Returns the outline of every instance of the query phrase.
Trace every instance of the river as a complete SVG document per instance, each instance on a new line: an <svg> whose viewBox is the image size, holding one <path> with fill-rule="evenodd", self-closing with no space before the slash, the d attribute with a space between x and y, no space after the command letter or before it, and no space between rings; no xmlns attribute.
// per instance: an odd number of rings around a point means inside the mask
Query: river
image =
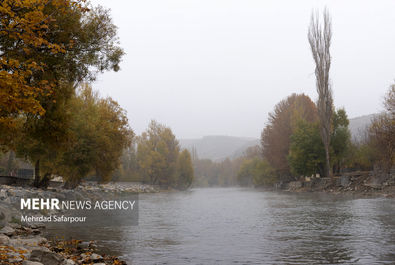
<svg viewBox="0 0 395 265"><path fill-rule="evenodd" d="M56 228L49 229L49 233L88 240L97 240L100 249L118 255L129 264L285 264L310 264L314 263L333 264L395 264L395 199L377 198L358 198L342 195L305 193L266 192L252 189L236 188L207 188L171 193L141 194L139 198L139 226L127 226L85 227L84 229Z"/></svg>

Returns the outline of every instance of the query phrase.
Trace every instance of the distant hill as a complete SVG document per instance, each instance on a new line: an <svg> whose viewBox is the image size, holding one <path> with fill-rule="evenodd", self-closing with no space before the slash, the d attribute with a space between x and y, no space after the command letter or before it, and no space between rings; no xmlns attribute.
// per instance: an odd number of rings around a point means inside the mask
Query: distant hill
<svg viewBox="0 0 395 265"><path fill-rule="evenodd" d="M180 139L179 141L182 148L190 149L194 147L196 150L197 154L200 159L210 159L215 161L219 161L223 160L227 158L232 158L240 156L248 147L253 146L259 144L259 140L255 138L240 137L226 136L204 136L203 138L195 139Z"/></svg>
<svg viewBox="0 0 395 265"><path fill-rule="evenodd" d="M376 117L379 114L369 114L371 115L366 115L350 119L349 120L350 122L349 127L351 134L353 140L356 141L361 140L364 135L364 133L368 127L371 123L372 119Z"/></svg>
<svg viewBox="0 0 395 265"><path fill-rule="evenodd" d="M222 136L206 136L196 139L181 139L179 140L181 147L191 150L193 147L196 149L198 157L201 159L210 159L214 161L221 161L227 158L233 158L240 157L248 147L259 145L260 143L259 139L244 137ZM363 137L363 133L370 124L372 119L378 115L376 114L371 114L350 119L349 127L353 140L359 140Z"/></svg>

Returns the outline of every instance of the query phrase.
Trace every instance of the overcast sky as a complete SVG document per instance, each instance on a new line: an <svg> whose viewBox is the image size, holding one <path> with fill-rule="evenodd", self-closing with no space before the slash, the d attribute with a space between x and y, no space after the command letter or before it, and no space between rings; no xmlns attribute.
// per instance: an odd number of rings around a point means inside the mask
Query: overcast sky
<svg viewBox="0 0 395 265"><path fill-rule="evenodd" d="M307 32L312 9L327 6L331 14L333 25L332 53L333 61L331 73L335 107L344 107L350 118L382 111L382 98L395 77L395 0L366 1L332 0L324 1L302 0L236 0L93 0L92 2L111 9L114 22L118 27L121 44L126 53L119 72L101 74L93 85L104 96L111 96L127 110L131 126L138 135L145 130L149 121L154 119L171 127L178 138L194 138L209 135L221 135L258 137L267 120L267 115L279 101L292 93L305 93L316 101L314 66L307 39Z"/></svg>

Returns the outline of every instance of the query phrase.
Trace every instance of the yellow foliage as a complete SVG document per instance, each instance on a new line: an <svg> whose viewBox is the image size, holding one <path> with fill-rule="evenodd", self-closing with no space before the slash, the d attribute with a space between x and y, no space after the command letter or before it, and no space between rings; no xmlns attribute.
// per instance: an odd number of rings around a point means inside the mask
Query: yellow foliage
<svg viewBox="0 0 395 265"><path fill-rule="evenodd" d="M65 13L70 12L71 8L79 8L85 10L83 6L84 0L4 0L0 2L0 38L2 42L0 48L0 127L6 129L12 126L11 118L26 113L43 115L45 111L41 105L39 99L40 95L49 96L55 84L47 80L36 80L34 74L45 71L45 66L44 62L34 61L28 57L33 49L39 49L47 53L65 53L65 46L50 41L50 36L49 25L53 25L57 23L52 17L57 14L46 12L49 7L59 13Z"/></svg>

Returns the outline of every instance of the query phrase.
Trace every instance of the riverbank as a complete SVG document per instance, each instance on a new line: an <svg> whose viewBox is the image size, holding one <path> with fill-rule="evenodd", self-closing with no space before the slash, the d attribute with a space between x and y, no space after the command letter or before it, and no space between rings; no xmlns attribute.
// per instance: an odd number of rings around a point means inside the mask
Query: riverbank
<svg viewBox="0 0 395 265"><path fill-rule="evenodd" d="M320 192L353 194L367 196L380 196L384 197L395 198L395 177L393 172L390 174L385 174L380 172L364 171L358 171L343 174L332 178L310 178L300 181L294 181L281 185L277 185L277 189L293 192Z"/></svg>
<svg viewBox="0 0 395 265"><path fill-rule="evenodd" d="M49 240L41 236L42 230L46 227L39 225L23 225L11 223L0 230L0 264L6 264L29 265L61 265L92 264L100 265L109 264L126 264L126 262L120 260L116 257L108 255L100 255L95 252L95 246L94 242L84 242L77 240Z"/></svg>
<svg viewBox="0 0 395 265"><path fill-rule="evenodd" d="M104 184L84 183L73 190L68 190L57 187L51 187L46 190L37 189L32 187L24 187L4 185L0 185L0 264L47 265L99 264L127 264L117 258L104 253L96 254L94 242L82 242L78 240L70 240L66 241L57 239L53 240L49 240L42 235L46 227L42 224L21 223L21 219L22 213L20 209L20 202L22 198L54 198L72 200L99 200L107 196L141 193L152 193L160 191L153 186L136 183L118 183ZM40 214L46 215L55 213L57 211L52 210L48 211L40 211Z"/></svg>

